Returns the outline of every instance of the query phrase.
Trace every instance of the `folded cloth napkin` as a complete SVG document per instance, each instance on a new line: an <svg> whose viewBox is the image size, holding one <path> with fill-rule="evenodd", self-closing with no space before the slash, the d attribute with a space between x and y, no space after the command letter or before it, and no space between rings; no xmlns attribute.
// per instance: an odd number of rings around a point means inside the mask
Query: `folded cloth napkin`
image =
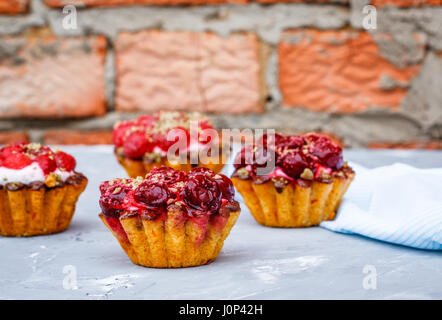
<svg viewBox="0 0 442 320"><path fill-rule="evenodd" d="M442 168L434 169L420 169L399 163L388 166L380 167L373 169L368 169L355 164L351 164L356 173L355 178L344 197L335 220L322 222L320 226L332 231L349 234L357 234L376 239L397 244L423 249L442 250Z"/></svg>

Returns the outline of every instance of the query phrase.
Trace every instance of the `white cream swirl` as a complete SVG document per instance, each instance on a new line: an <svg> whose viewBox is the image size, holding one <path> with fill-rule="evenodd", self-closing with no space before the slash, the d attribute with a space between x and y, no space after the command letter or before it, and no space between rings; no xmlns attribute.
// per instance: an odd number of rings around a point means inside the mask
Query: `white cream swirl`
<svg viewBox="0 0 442 320"><path fill-rule="evenodd" d="M14 182L28 184L32 182L39 181L44 182L47 176L36 162L34 162L29 165L21 169L12 169L1 166L0 169L0 185L6 185L7 183ZM53 173L60 176L60 178L63 182L67 180L70 176L74 175L74 171L61 171L60 169L56 169Z"/></svg>

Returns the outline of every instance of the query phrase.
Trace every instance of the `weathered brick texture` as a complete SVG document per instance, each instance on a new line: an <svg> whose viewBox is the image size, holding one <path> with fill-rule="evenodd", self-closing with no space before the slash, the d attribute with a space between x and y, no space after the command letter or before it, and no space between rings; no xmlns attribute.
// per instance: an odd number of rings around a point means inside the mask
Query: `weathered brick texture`
<svg viewBox="0 0 442 320"><path fill-rule="evenodd" d="M340 113L348 113L362 111L373 107L388 108L392 110L397 110L406 94L409 83L418 72L421 65L414 65L399 69L381 55L378 46L371 35L362 31L341 30L337 31L294 30L284 32L279 48L279 83L283 96L283 104L287 106L303 107L316 111L324 111Z"/></svg>
<svg viewBox="0 0 442 320"><path fill-rule="evenodd" d="M26 12L28 9L29 4L30 0L0 0L0 14L14 14Z"/></svg>
<svg viewBox="0 0 442 320"><path fill-rule="evenodd" d="M68 145L72 145L83 144L87 145L98 144L112 144L112 130L89 130L85 131L64 129L60 129L58 130L49 130L44 133L43 140L44 144Z"/></svg>
<svg viewBox="0 0 442 320"><path fill-rule="evenodd" d="M392 6L403 7L424 6L438 6L442 5L442 0L372 0L371 3L377 7Z"/></svg>
<svg viewBox="0 0 442 320"><path fill-rule="evenodd" d="M7 131L3 132L0 132L0 145L14 143L14 142L25 141L29 141L29 136L27 132L25 131Z"/></svg>
<svg viewBox="0 0 442 320"><path fill-rule="evenodd" d="M82 38L57 38L51 35L32 32L24 36L0 38L0 45L3 53L0 57L0 118L15 117L76 117L95 116L105 114L104 60L106 42L104 38L99 36L94 36Z"/></svg>
<svg viewBox="0 0 442 320"><path fill-rule="evenodd" d="M347 3L350 1L348 0L253 0L254 2L263 3Z"/></svg>
<svg viewBox="0 0 442 320"><path fill-rule="evenodd" d="M187 110L226 113L260 112L262 110L260 92L259 42L256 36L252 34L233 34L226 38L210 33L145 31L136 33L123 33L117 38L115 46L116 54L117 85L116 96L116 110L123 111Z"/></svg>
<svg viewBox="0 0 442 320"><path fill-rule="evenodd" d="M200 5L209 4L238 3L245 3L249 0L71 0L67 1L63 0L44 0L45 4L52 7L60 7L68 3L81 6L108 6L131 5Z"/></svg>

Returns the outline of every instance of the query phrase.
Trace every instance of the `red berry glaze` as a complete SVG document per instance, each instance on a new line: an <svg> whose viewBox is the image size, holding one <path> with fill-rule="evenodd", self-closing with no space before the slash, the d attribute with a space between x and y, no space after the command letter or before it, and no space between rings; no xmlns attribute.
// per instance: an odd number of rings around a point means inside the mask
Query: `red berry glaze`
<svg viewBox="0 0 442 320"><path fill-rule="evenodd" d="M262 166L268 166L272 158L269 154L274 151L275 159L275 166L273 172L260 178L263 182L267 179L279 178L288 179L324 179L343 169L344 163L342 153L342 148L334 143L326 137L318 134L308 134L301 136L284 136L277 134L273 136L264 135L259 141L257 146L251 145L246 146L236 155L234 165L238 174L243 177L253 179L258 178L256 168ZM262 145L268 153L264 152L259 152ZM305 169L310 169L304 172Z"/></svg>
<svg viewBox="0 0 442 320"><path fill-rule="evenodd" d="M218 214L222 205L226 202L233 203L234 191L232 182L225 176L204 168L196 168L187 173L167 167L153 168L147 175L145 179L119 179L103 182L100 186L100 204L103 214L109 216L119 216L127 212L136 213L143 217L152 219L165 215L168 206L173 205L181 207L191 217Z"/></svg>

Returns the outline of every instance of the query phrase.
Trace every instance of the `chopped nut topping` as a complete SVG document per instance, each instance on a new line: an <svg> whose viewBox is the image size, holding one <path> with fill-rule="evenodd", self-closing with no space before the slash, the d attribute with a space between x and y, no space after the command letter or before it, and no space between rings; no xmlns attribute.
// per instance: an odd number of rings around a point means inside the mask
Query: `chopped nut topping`
<svg viewBox="0 0 442 320"><path fill-rule="evenodd" d="M305 168L301 175L299 176L303 179L308 180L312 180L314 176L312 170L308 168Z"/></svg>

